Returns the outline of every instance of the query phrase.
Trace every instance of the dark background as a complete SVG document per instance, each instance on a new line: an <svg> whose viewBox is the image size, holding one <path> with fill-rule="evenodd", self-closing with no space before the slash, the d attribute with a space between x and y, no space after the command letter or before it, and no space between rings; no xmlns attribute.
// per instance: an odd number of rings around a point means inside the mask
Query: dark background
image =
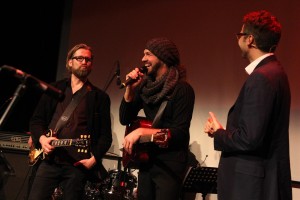
<svg viewBox="0 0 300 200"><path fill-rule="evenodd" d="M0 41L1 47L0 62L0 66L7 65L14 67L32 75L43 81L49 83L56 80L56 75L63 16L65 7L71 4L66 1L6 1L1 7L0 17L1 21L1 34ZM14 131L21 132L28 131L28 123L33 111L42 92L31 85L26 84L27 88L24 93L24 95L20 95L19 101L15 103L10 115L6 117L2 125L2 130ZM8 99L14 95L17 87L23 81L1 70L0 75L0 111L1 117L9 102Z"/></svg>

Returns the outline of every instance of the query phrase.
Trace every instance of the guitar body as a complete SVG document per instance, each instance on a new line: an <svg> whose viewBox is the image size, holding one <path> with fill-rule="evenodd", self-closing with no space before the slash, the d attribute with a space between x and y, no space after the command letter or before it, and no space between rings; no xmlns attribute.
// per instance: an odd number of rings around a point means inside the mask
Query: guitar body
<svg viewBox="0 0 300 200"><path fill-rule="evenodd" d="M78 147L77 152L80 153L88 153L88 149L90 141L90 135L81 135L79 139L63 139L53 140L49 143L53 146L56 147L69 146L73 146ZM33 145L30 149L28 157L28 161L30 166L32 166L36 164L39 160L42 160L48 158L48 155L45 154L42 149L36 149ZM56 137L56 134L50 129L49 129L46 135L46 137Z"/></svg>
<svg viewBox="0 0 300 200"><path fill-rule="evenodd" d="M28 164L31 166L35 165L40 159L43 153L43 150L42 149L38 149L33 146L31 146L29 151L28 158Z"/></svg>
<svg viewBox="0 0 300 200"><path fill-rule="evenodd" d="M35 148L35 147L33 144L30 148L28 156L28 164L31 166L35 165L37 163L41 160L45 159L46 157L46 155L44 154L42 149L40 148ZM49 129L46 134L46 137L56 137L56 133L55 135L54 132L50 129Z"/></svg>
<svg viewBox="0 0 300 200"><path fill-rule="evenodd" d="M147 162L149 160L149 156L148 152L151 147L153 144L149 142L145 143L137 143L133 145L132 153L130 155L127 151L123 150L123 152L122 163L124 168L131 168L138 169L140 164L143 163ZM151 121L146 119L146 118L139 117L139 118L128 125L126 126L125 135L126 136L127 135L134 130L141 127L142 128L150 128L152 127L152 123Z"/></svg>

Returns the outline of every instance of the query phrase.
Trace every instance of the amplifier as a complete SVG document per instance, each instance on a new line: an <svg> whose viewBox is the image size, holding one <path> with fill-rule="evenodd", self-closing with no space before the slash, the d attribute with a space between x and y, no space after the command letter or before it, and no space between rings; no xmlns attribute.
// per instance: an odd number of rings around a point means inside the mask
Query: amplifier
<svg viewBox="0 0 300 200"><path fill-rule="evenodd" d="M13 151L28 152L30 148L29 149L28 140L30 136L31 135L29 135L25 133L14 132L0 131L0 149L4 150Z"/></svg>

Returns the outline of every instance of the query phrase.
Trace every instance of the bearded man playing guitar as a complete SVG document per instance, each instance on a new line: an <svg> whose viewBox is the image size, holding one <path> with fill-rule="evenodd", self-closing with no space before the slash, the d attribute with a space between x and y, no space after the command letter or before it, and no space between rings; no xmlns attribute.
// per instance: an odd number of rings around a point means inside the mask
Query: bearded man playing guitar
<svg viewBox="0 0 300 200"><path fill-rule="evenodd" d="M30 129L35 147L40 147L45 158L39 164L31 189L29 196L29 200L43 200L50 199L55 189L59 186L63 189L63 200L79 200L83 199L84 187L88 178L96 178L96 176L92 176L93 172L101 172L98 175L102 176L105 169L102 164L102 158L111 146L112 140L110 112L110 98L105 92L97 88L89 82L87 78L92 69L93 55L91 47L85 44L77 44L68 53L66 61L66 67L70 74L70 78L62 79L52 85L64 92L64 99L59 101L43 94L30 121ZM82 135L87 136L83 138L90 140L88 148L82 149L77 146L72 146L74 141L81 138ZM63 146L68 142L71 146ZM58 145L54 145L59 141ZM75 104L70 102L77 102Z"/></svg>
<svg viewBox="0 0 300 200"><path fill-rule="evenodd" d="M180 58L178 50L175 44L167 38L154 38L147 42L142 61L147 70L143 70L144 67L140 68L136 68L127 75L125 93L120 106L119 115L121 124L129 126L138 119L137 116L140 110L143 109L147 120L157 122L156 117L160 109L163 102L168 102L162 112L158 121L155 126L147 125L135 128L130 132L126 132L123 144L123 155L137 155L134 151L144 137L149 135L150 141L154 141L153 145L149 145L147 156L139 156L143 160L138 161L138 167L139 171L138 176L138 199L147 200L175 200L180 198L180 189L187 164L188 156L188 151L190 135L189 130L194 107L195 96L193 88L185 80L186 71L180 64ZM167 139L162 139L162 143L153 139L165 132ZM134 157L131 161L135 162ZM127 81L131 79L135 81Z"/></svg>

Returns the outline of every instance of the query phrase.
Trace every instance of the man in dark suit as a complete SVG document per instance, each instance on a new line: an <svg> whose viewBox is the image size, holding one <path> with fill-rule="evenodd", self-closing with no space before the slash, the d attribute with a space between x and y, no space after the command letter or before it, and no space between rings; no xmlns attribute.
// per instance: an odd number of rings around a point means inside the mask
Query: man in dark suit
<svg viewBox="0 0 300 200"><path fill-rule="evenodd" d="M287 75L274 54L276 48L280 39L281 33L281 26L276 17L267 11L263 10L246 14L243 19L243 25L240 33L237 34L238 44L242 52L242 56L249 60L250 64L245 68L249 76L244 84L236 101L228 113L227 125L225 130L215 117L214 113L210 112L210 116L206 123L204 130L210 136L214 138L214 146L215 150L222 151L218 171L218 200L292 200L289 152L289 119L291 95Z"/></svg>

